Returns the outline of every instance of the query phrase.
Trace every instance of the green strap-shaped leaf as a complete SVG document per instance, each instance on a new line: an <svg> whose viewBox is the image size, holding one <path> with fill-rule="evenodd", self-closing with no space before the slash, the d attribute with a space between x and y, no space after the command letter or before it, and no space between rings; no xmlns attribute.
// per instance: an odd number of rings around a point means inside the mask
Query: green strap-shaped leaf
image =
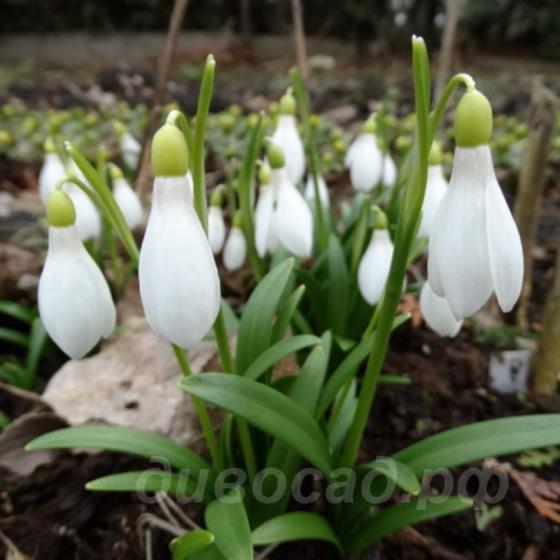
<svg viewBox="0 0 560 560"><path fill-rule="evenodd" d="M380 539L401 529L423 521L459 512L472 507L472 501L465 498L449 497L442 503L433 502L428 499L418 499L388 507L373 515L368 513L353 531L345 537L344 548L348 554L357 554Z"/></svg>
<svg viewBox="0 0 560 560"><path fill-rule="evenodd" d="M255 529L252 534L252 539L253 545L258 546L300 540L319 540L328 542L340 548L340 544L329 523L321 516L317 514L309 512L292 512L275 517L264 523Z"/></svg>
<svg viewBox="0 0 560 560"><path fill-rule="evenodd" d="M350 297L350 282L348 269L343 249L337 236L333 234L329 237L328 248L328 268L329 272L328 287L328 302L329 324L335 334L341 334L345 333L349 307Z"/></svg>
<svg viewBox="0 0 560 560"><path fill-rule="evenodd" d="M215 545L228 560L252 560L253 554L250 526L239 487L237 487L231 493L219 500L215 500L206 508L205 515L206 526L215 535Z"/></svg>
<svg viewBox="0 0 560 560"><path fill-rule="evenodd" d="M326 439L320 428L308 412L287 396L267 386L247 378L220 373L206 373L195 375L182 379L180 385L188 393L199 397L239 416L263 431L284 441L326 474L331 470Z"/></svg>
<svg viewBox="0 0 560 560"><path fill-rule="evenodd" d="M37 314L35 310L24 305L5 300L0 300L0 313L8 315L11 317L26 323L31 323Z"/></svg>
<svg viewBox="0 0 560 560"><path fill-rule="evenodd" d="M408 376L402 375L381 374L379 378L379 384L398 385L409 385L413 382Z"/></svg>
<svg viewBox="0 0 560 560"><path fill-rule="evenodd" d="M273 345L262 353L249 367L243 374L247 378L255 380L259 378L262 374L282 359L295 352L308 347L319 343L320 339L311 335L297 335L283 340Z"/></svg>
<svg viewBox="0 0 560 560"><path fill-rule="evenodd" d="M211 532L201 529L198 529L187 532L179 537L174 538L170 543L169 547L172 554L172 560L188 560L193 555L212 544L214 541L214 536Z"/></svg>
<svg viewBox="0 0 560 560"><path fill-rule="evenodd" d="M345 388L340 390L334 405L334 409L339 409L333 423L332 416L329 420L328 431L329 446L332 454L338 450L342 444L347 433L350 427L356 411L358 400L356 396L356 380L352 380L350 386L346 391Z"/></svg>
<svg viewBox="0 0 560 560"><path fill-rule="evenodd" d="M29 337L26 335L14 329L0 327L0 339L9 343L25 348L29 345Z"/></svg>
<svg viewBox="0 0 560 560"><path fill-rule="evenodd" d="M132 471L110 475L93 480L86 484L86 489L91 491L114 492L164 492L169 494L190 497L194 501L208 503L212 498L214 489L211 480L201 477L200 484L185 471L178 474L156 469L148 469L143 471Z"/></svg>
<svg viewBox="0 0 560 560"><path fill-rule="evenodd" d="M305 291L305 285L300 285L289 297L279 310L277 318L273 328L272 337L272 341L279 341L283 336L287 328L291 321Z"/></svg>
<svg viewBox="0 0 560 560"><path fill-rule="evenodd" d="M194 477L203 469L211 469L204 460L191 450L180 445L169 439L157 434L126 427L104 426L79 426L54 431L40 436L29 443L25 448L30 451L49 448L58 449L65 448L69 449L76 448L99 449L126 453L151 458L165 458L173 468L190 470Z"/></svg>
<svg viewBox="0 0 560 560"><path fill-rule="evenodd" d="M394 459L406 464L418 476L422 476L428 472L443 468L449 468L481 459L514 453L527 449L556 445L560 443L560 414L538 414L503 418L475 423L444 431L415 443L393 455Z"/></svg>
<svg viewBox="0 0 560 560"><path fill-rule="evenodd" d="M294 259L290 257L272 269L258 285L250 297L245 308L240 322L236 354L236 371L241 374L267 349L270 343L273 326L273 320L294 265Z"/></svg>
<svg viewBox="0 0 560 560"><path fill-rule="evenodd" d="M358 469L367 471L371 470L381 474L393 482L399 487L406 492L413 495L419 494L421 487L419 480L411 469L405 464L390 458L383 457L359 466Z"/></svg>

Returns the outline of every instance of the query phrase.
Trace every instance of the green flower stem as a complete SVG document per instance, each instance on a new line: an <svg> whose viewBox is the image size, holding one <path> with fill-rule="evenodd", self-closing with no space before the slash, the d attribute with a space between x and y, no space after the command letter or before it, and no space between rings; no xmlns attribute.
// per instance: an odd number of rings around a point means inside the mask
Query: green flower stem
<svg viewBox="0 0 560 560"><path fill-rule="evenodd" d="M205 436L206 440L213 463L218 469L222 468L219 449L217 441L204 401L197 397L191 396L194 403L198 418ZM186 354L182 348L172 344L173 351L184 375L186 378L192 374Z"/></svg>
<svg viewBox="0 0 560 560"><path fill-rule="evenodd" d="M301 74L297 68L291 68L290 73L293 89L300 112L305 139L305 147L309 168L313 182L315 197L315 207L317 218L319 246L323 251L327 248L329 235L326 224L323 206L319 195L318 178L320 171L314 136L314 130L310 123L310 103Z"/></svg>
<svg viewBox="0 0 560 560"><path fill-rule="evenodd" d="M198 101L191 157L191 169L193 177L194 189L194 206L205 231L207 230L207 204L205 190L205 173L204 169L205 157L205 141L206 124L212 96L215 71L215 61L213 56L209 55L206 60Z"/></svg>
<svg viewBox="0 0 560 560"><path fill-rule="evenodd" d="M429 66L425 44L422 39L413 38L412 46L413 58L413 74L416 104L417 126L417 140L412 169L408 177L408 183L405 195L405 204L402 205L397 225L394 254L391 265L389 276L379 310L373 343L359 394L357 408L340 462L340 467L351 467L355 464L379 380L381 369L389 342L393 321L400 299L411 246L414 241L426 184L429 149Z"/></svg>

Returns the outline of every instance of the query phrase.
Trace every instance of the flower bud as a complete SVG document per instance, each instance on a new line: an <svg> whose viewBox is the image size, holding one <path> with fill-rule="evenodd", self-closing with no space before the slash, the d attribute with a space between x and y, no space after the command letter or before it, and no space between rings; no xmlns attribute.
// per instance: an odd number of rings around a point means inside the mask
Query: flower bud
<svg viewBox="0 0 560 560"><path fill-rule="evenodd" d="M362 124L361 131L364 133L368 133L373 134L375 133L377 129L377 125L373 116L371 116Z"/></svg>
<svg viewBox="0 0 560 560"><path fill-rule="evenodd" d="M477 90L473 90L464 94L457 106L455 114L455 125L454 129L456 142L459 147L474 147L488 144L492 133L493 121L491 105L488 100L482 93Z"/></svg>
<svg viewBox="0 0 560 560"><path fill-rule="evenodd" d="M64 192L60 190L54 190L49 196L46 203L46 215L47 221L50 226L61 227L68 227L74 225L76 218L75 208L70 197Z"/></svg>
<svg viewBox="0 0 560 560"><path fill-rule="evenodd" d="M269 184L271 179L271 174L270 167L264 163L260 166L260 168L258 174L258 178L259 182L261 185L265 184Z"/></svg>
<svg viewBox="0 0 560 560"><path fill-rule="evenodd" d="M375 213L375 224L374 228L377 230L383 230L388 229L388 220L386 215L378 206L374 207Z"/></svg>
<svg viewBox="0 0 560 560"><path fill-rule="evenodd" d="M169 124L164 124L156 133L153 138L151 149L151 164L153 172L156 177L177 176L182 176L186 174L189 166L189 157L187 144L182 133L176 126Z"/></svg>
<svg viewBox="0 0 560 560"><path fill-rule="evenodd" d="M314 114L312 114L309 118L309 124L310 126L315 128L319 126L320 121L320 117L318 115Z"/></svg>

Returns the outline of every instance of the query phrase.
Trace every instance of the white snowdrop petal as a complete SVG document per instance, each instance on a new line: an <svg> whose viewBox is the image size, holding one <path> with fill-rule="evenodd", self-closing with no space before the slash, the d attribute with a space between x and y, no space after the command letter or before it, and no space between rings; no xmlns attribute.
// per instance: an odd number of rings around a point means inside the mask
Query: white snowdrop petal
<svg viewBox="0 0 560 560"><path fill-rule="evenodd" d="M311 255L313 240L313 221L312 214L304 198L294 186L289 181L282 170L273 170L272 176L274 181L278 181L276 206L273 215L273 227L280 243L290 252L299 257L307 257Z"/></svg>
<svg viewBox="0 0 560 560"><path fill-rule="evenodd" d="M319 196L322 204L324 208L329 208L330 204L328 188L324 179L322 176L318 176L317 180L317 184L319 192ZM313 176L309 174L306 182L305 193L305 197L308 201L312 203L315 199L315 192Z"/></svg>
<svg viewBox="0 0 560 560"><path fill-rule="evenodd" d="M522 289L524 268L522 244L517 227L502 192L496 179L494 170L492 166L491 154L488 147L489 166L488 171L488 181L486 193L487 218L486 223L487 229L489 258L494 290L500 306L504 312L510 311L518 299Z"/></svg>
<svg viewBox="0 0 560 560"><path fill-rule="evenodd" d="M383 157L382 182L384 186L390 188L394 187L396 182L397 176L397 169L393 159L389 154L385 154Z"/></svg>
<svg viewBox="0 0 560 560"><path fill-rule="evenodd" d="M141 250L139 268L140 293L146 317L152 329L163 337L183 348L191 348L201 341L213 324L220 306L220 289L218 273L208 240L194 210L188 189L186 177L155 177L153 203Z"/></svg>
<svg viewBox="0 0 560 560"><path fill-rule="evenodd" d="M428 175L425 195L422 207L422 215L418 233L419 238L430 236L435 216L444 197L447 190L448 184L443 174L443 170L441 165L430 165L428 168Z"/></svg>
<svg viewBox="0 0 560 560"><path fill-rule="evenodd" d="M429 327L441 336L455 337L460 330L462 325L462 321L458 321L453 314L446 299L438 296L432 291L428 282L426 282L421 290L420 299L420 308L423 317Z"/></svg>
<svg viewBox="0 0 560 560"><path fill-rule="evenodd" d="M143 210L142 205L138 196L124 177L120 177L113 181L113 192L115 200L125 219L126 223L130 229L134 229L142 223L143 219Z"/></svg>
<svg viewBox="0 0 560 560"><path fill-rule="evenodd" d="M485 303L493 291L488 252L488 240L486 228L486 185L487 153L483 147L471 148L463 148L457 147L455 153L455 158L450 185L438 212L430 246L430 259L434 259L443 291L456 318L461 319L473 314ZM436 294L439 294L430 277L430 283Z"/></svg>
<svg viewBox="0 0 560 560"><path fill-rule="evenodd" d="M81 358L94 347L101 338L109 336L115 328L116 312L107 283L101 272L91 257L84 248L75 227L60 228L50 227L49 232L49 249L39 284L38 297L41 319L49 335L62 350L72 358Z"/></svg>
<svg viewBox="0 0 560 560"><path fill-rule="evenodd" d="M58 181L65 175L65 169L63 164L59 157L56 153L46 153L44 161L38 179L39 191L41 199L45 204L48 197L54 190Z"/></svg>
<svg viewBox="0 0 560 560"><path fill-rule="evenodd" d="M277 127L272 137L273 142L279 145L282 149L284 154L286 169L291 182L295 185L301 181L305 170L305 156L303 144L298 132L295 117L292 115L280 115Z"/></svg>
<svg viewBox="0 0 560 560"><path fill-rule="evenodd" d="M189 192L192 200L193 198L194 200L194 183L192 174L190 170L188 170L186 174L186 176Z"/></svg>
<svg viewBox="0 0 560 560"><path fill-rule="evenodd" d="M75 226L82 240L99 238L101 234L101 219L98 210L89 197L78 187L71 183L66 183L63 188L65 192L69 195L73 202L76 214L76 221Z"/></svg>
<svg viewBox="0 0 560 560"><path fill-rule="evenodd" d="M274 199L273 188L271 185L261 185L259 192L259 196L255 210L255 242L257 253L262 259L267 251L269 238L271 234Z"/></svg>
<svg viewBox="0 0 560 560"><path fill-rule="evenodd" d="M377 145L374 134L369 133L363 133L357 141L352 153L352 157L350 163L350 176L352 185L354 189L367 192L372 190L374 186L378 184L381 179L383 166L382 165L382 154Z"/></svg>
<svg viewBox="0 0 560 560"><path fill-rule="evenodd" d="M239 269L245 261L246 255L246 243L245 236L239 227L233 227L230 231L224 249L223 262L226 269L232 271Z"/></svg>
<svg viewBox="0 0 560 560"><path fill-rule="evenodd" d="M217 206L210 206L208 213L208 238L213 254L217 254L221 251L224 244L226 231L222 208Z"/></svg>
<svg viewBox="0 0 560 560"><path fill-rule="evenodd" d="M358 285L363 298L371 305L378 303L383 293L390 269L394 248L387 230L375 230L371 240L360 262L358 270Z"/></svg>
<svg viewBox="0 0 560 560"><path fill-rule="evenodd" d="M137 168L141 151L141 145L128 131L121 135L120 144L123 159L128 167L133 170Z"/></svg>

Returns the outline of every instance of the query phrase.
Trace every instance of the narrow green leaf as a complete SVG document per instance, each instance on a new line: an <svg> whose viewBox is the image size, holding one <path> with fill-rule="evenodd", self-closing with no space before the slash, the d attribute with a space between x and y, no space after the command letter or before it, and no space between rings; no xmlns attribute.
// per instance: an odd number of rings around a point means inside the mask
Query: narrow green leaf
<svg viewBox="0 0 560 560"><path fill-rule="evenodd" d="M280 340L283 336L291 321L305 291L305 286L300 285L289 297L279 310L277 319L274 325L271 339L276 342Z"/></svg>
<svg viewBox="0 0 560 560"><path fill-rule="evenodd" d="M46 343L48 336L40 318L38 317L33 320L29 340L28 354L26 359L27 389L32 389L36 378L38 363Z"/></svg>
<svg viewBox="0 0 560 560"><path fill-rule="evenodd" d="M329 237L328 246L328 268L329 272L328 287L328 302L329 324L335 334L344 334L347 321L350 297L350 282L348 269L343 249L337 236L333 234Z"/></svg>
<svg viewBox="0 0 560 560"><path fill-rule="evenodd" d="M4 300L0 300L0 313L7 315L13 318L29 324L33 321L37 314L35 310L27 306L9 301Z"/></svg>
<svg viewBox="0 0 560 560"><path fill-rule="evenodd" d="M273 366L279 361L289 355L295 352L319 343L320 339L314 336L308 335L298 335L280 341L267 349L257 358L243 374L247 378L255 380L259 378L263 373Z"/></svg>
<svg viewBox="0 0 560 560"><path fill-rule="evenodd" d="M410 385L413 381L408 377L403 375L399 375L381 374L379 379L379 383L382 384L405 385Z"/></svg>
<svg viewBox="0 0 560 560"><path fill-rule="evenodd" d="M187 560L194 554L211 545L214 541L214 536L211 532L201 529L198 529L187 532L179 537L174 538L170 543L169 547L172 554L172 560Z"/></svg>
<svg viewBox="0 0 560 560"><path fill-rule="evenodd" d="M27 444L26 449L30 451L41 449L79 448L100 449L132 454L149 458L155 457L164 458L175 468L189 470L194 477L203 469L210 469L209 465L193 451L180 445L169 439L157 434L126 427L106 426L81 426L61 429L40 436Z"/></svg>
<svg viewBox="0 0 560 560"><path fill-rule="evenodd" d="M292 512L275 517L264 523L255 529L252 534L252 541L254 546L259 546L292 541L307 540L319 540L328 542L340 549L340 545L337 538L328 522L321 516L315 513L307 512Z"/></svg>
<svg viewBox="0 0 560 560"><path fill-rule="evenodd" d="M249 299L245 308L240 322L236 355L236 371L240 373L244 372L258 356L262 354L269 346L272 334L273 322L278 306L294 265L294 258L289 258L272 269L257 286Z"/></svg>
<svg viewBox="0 0 560 560"><path fill-rule="evenodd" d="M19 363L15 361L4 362L0 367L0 378L10 384L21 388L25 388L26 382L26 371L24 367Z"/></svg>
<svg viewBox="0 0 560 560"><path fill-rule="evenodd" d="M486 458L515 453L524 450L560 444L560 414L539 414L503 418L475 423L444 431L415 443L393 455L394 459L406 464L418 476L422 476L428 472L443 468L450 468Z"/></svg>
<svg viewBox="0 0 560 560"><path fill-rule="evenodd" d="M350 554L357 554L380 539L401 529L424 521L456 513L472 507L472 501L464 498L449 497L442 503L435 503L427 499L413 500L407 503L401 503L384 509L374 515L366 514L361 522L345 541L345 551Z"/></svg>
<svg viewBox="0 0 560 560"><path fill-rule="evenodd" d="M0 327L0 340L25 348L27 348L29 341L29 337L26 335L14 329Z"/></svg>
<svg viewBox="0 0 560 560"><path fill-rule="evenodd" d="M340 391L335 401L334 410L340 407L335 419L331 426L332 415L329 421L328 435L330 452L333 453L340 448L351 425L357 405L356 388L356 380L352 380L351 385L346 392L344 387ZM344 399L340 404L338 400L343 398Z"/></svg>
<svg viewBox="0 0 560 560"><path fill-rule="evenodd" d="M5 428L10 423L10 419L8 417L4 412L0 410L0 430Z"/></svg>
<svg viewBox="0 0 560 560"><path fill-rule="evenodd" d="M231 493L220 500L216 500L207 507L205 513L206 526L215 535L215 545L228 560L252 560L253 554L250 526L239 487L236 487Z"/></svg>
<svg viewBox="0 0 560 560"><path fill-rule="evenodd" d="M267 386L247 378L220 373L206 373L191 376L181 380L180 385L187 393L197 396L236 415L246 419L250 423L269 434L282 440L295 449L327 475L331 469L326 439L320 428L308 412L288 397Z"/></svg>
<svg viewBox="0 0 560 560"><path fill-rule="evenodd" d="M393 482L399 487L406 492L413 495L419 494L421 487L420 482L413 472L406 464L390 458L383 457L359 466L358 469L363 470L371 470L381 474Z"/></svg>
<svg viewBox="0 0 560 560"><path fill-rule="evenodd" d="M86 489L91 491L114 492L164 492L169 494L189 497L194 501L208 503L212 498L212 493L214 489L210 483L202 476L200 484L185 471L178 474L156 469L148 469L143 471L132 471L110 475L93 480L86 484Z"/></svg>
<svg viewBox="0 0 560 560"><path fill-rule="evenodd" d="M320 327L327 326L327 314L328 310L323 295L323 291L316 277L307 270L299 268L296 271L296 278L306 287L306 301L309 305L311 313L315 321ZM308 320L311 318L307 316L306 319Z"/></svg>

